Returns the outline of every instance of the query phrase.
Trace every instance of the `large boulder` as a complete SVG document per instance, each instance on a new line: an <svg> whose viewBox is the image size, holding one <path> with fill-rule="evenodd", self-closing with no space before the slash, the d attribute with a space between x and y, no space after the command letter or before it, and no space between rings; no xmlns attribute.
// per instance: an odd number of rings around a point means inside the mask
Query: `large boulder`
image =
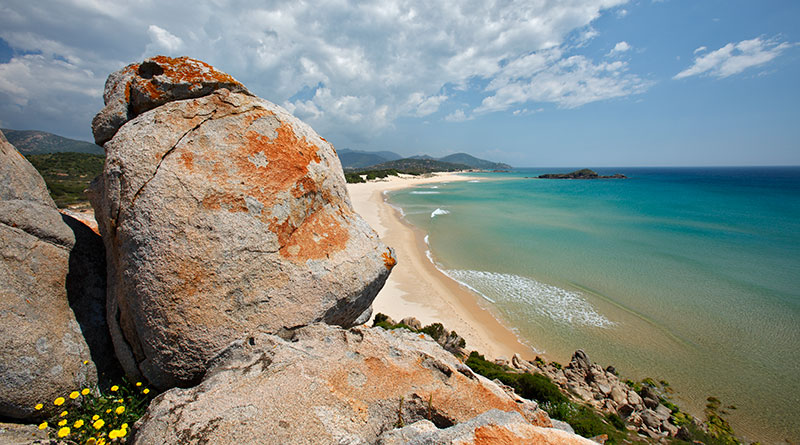
<svg viewBox="0 0 800 445"><path fill-rule="evenodd" d="M340 163L332 146L309 127L282 108L254 96L220 89L207 96L165 103L125 123L105 146L107 155L103 174L91 185L91 199L108 256L108 319L119 359L129 374L146 377L156 388L194 385L206 370L207 362L235 339L254 330L272 332L320 321L347 327L368 317L372 302L396 261L391 250L381 243L377 235L351 207Z"/></svg>
<svg viewBox="0 0 800 445"><path fill-rule="evenodd" d="M172 101L205 96L218 89L225 88L231 91L249 94L246 88L232 77L201 61L185 57L175 58L157 56L138 63L132 64L110 75L105 84L104 95L105 108L93 118L92 128L96 144L101 145L110 140L122 125L142 113Z"/></svg>
<svg viewBox="0 0 800 445"><path fill-rule="evenodd" d="M596 445L595 442L572 433L556 429L539 427L530 424L517 412L504 412L497 410L491 410L465 422L443 429L437 428L435 424L427 420L420 420L410 425L384 433L377 442L382 445L418 445L441 444L476 445L485 444L530 445L559 445L563 444L586 445Z"/></svg>
<svg viewBox="0 0 800 445"><path fill-rule="evenodd" d="M105 318L105 257L101 240L88 227L69 217L61 215L48 195L44 182L35 170L0 134L0 219L0 389L0 416L28 420L53 412L56 408L52 403L55 398L98 382L98 375L109 375L115 370L115 361ZM37 412L33 406L43 402L47 408Z"/></svg>
<svg viewBox="0 0 800 445"><path fill-rule="evenodd" d="M380 328L355 327L348 330L323 324L316 324L285 333L282 337L260 333L233 344L217 358L201 384L189 389L173 389L158 396L138 424L136 444L165 443L276 443L375 443L381 434L398 426L426 419L441 429L463 422L492 409L521 414L517 422L544 427L551 427L548 416L532 402L512 396L484 377L474 374L464 365L428 337L401 329L386 332Z"/></svg>

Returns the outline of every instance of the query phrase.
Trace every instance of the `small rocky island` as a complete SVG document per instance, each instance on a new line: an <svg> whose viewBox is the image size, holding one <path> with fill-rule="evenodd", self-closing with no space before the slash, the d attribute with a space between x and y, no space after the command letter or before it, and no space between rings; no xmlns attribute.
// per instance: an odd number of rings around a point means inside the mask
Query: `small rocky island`
<svg viewBox="0 0 800 445"><path fill-rule="evenodd" d="M621 174L616 174L609 176L603 176L590 169L581 169L570 173L562 174L544 174L537 177L541 179L626 179L627 177Z"/></svg>

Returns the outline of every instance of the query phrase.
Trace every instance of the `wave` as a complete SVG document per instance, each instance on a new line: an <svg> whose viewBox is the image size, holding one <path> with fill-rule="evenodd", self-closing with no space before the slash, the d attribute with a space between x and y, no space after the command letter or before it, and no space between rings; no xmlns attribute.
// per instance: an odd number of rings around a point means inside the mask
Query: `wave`
<svg viewBox="0 0 800 445"><path fill-rule="evenodd" d="M437 216L449 214L450 212L446 210L440 209L442 208L438 208L431 213L431 218L433 218Z"/></svg>
<svg viewBox="0 0 800 445"><path fill-rule="evenodd" d="M592 306L577 293L542 283L532 279L515 275L482 271L468 270L448 270L443 272L455 280L469 288L488 300L494 302L487 294L494 295L500 304L517 303L532 316L543 316L548 317L554 321L574 325L583 325L604 328L610 327L616 324L594 310Z"/></svg>
<svg viewBox="0 0 800 445"><path fill-rule="evenodd" d="M429 236L427 233L424 238L424 241L427 246L430 246L429 240Z"/></svg>
<svg viewBox="0 0 800 445"><path fill-rule="evenodd" d="M437 189L440 187L435 185L433 186L428 187L431 189Z"/></svg>
<svg viewBox="0 0 800 445"><path fill-rule="evenodd" d="M470 180L467 182L472 183L479 183L482 181L478 180Z"/></svg>
<svg viewBox="0 0 800 445"><path fill-rule="evenodd" d="M436 191L412 191L408 193L411 194L420 195L431 194L440 194L440 192Z"/></svg>

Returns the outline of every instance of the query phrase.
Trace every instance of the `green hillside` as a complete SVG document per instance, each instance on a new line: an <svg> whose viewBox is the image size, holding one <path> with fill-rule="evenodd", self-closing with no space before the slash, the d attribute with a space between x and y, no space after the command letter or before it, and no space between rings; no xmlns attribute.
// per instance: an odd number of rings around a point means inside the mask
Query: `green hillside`
<svg viewBox="0 0 800 445"><path fill-rule="evenodd" d="M462 164L467 165L473 168L485 170L509 170L513 167L504 163L493 162L477 158L465 153L455 153L438 159L441 161L458 164Z"/></svg>
<svg viewBox="0 0 800 445"><path fill-rule="evenodd" d="M43 131L31 130L20 130L2 129L2 131L10 143L16 147L19 152L25 155L67 152L86 153L102 155L105 154L103 148L95 144L89 142L71 139L67 138Z"/></svg>
<svg viewBox="0 0 800 445"><path fill-rule="evenodd" d="M471 167L467 165L444 162L432 159L424 159L406 158L393 161L386 162L369 167L370 170L384 170L393 169L401 172L414 173L424 173L433 172L452 171L469 170Z"/></svg>
<svg viewBox="0 0 800 445"><path fill-rule="evenodd" d="M26 157L44 178L51 196L58 206L62 207L88 201L84 191L92 180L102 172L104 163L104 156L95 154L66 152L68 153L58 153L27 155Z"/></svg>

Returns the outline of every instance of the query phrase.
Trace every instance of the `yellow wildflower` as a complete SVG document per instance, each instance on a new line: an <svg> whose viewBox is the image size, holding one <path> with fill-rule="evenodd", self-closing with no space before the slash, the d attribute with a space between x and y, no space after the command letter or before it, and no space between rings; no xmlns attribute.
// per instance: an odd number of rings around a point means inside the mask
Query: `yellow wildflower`
<svg viewBox="0 0 800 445"><path fill-rule="evenodd" d="M68 436L70 433L70 428L68 427L64 427L60 429L59 428L58 434L57 432L59 438L62 438Z"/></svg>
<svg viewBox="0 0 800 445"><path fill-rule="evenodd" d="M136 382L135 386L140 387L142 384L142 382Z"/></svg>
<svg viewBox="0 0 800 445"><path fill-rule="evenodd" d="M84 421L81 419L80 419L75 422L74 421L73 427L77 429L81 428L84 424Z"/></svg>
<svg viewBox="0 0 800 445"><path fill-rule="evenodd" d="M96 439L94 438L89 438L85 443L85 445L96 445Z"/></svg>
<svg viewBox="0 0 800 445"><path fill-rule="evenodd" d="M115 412L117 415L121 415L125 410L125 408L124 406L120 406L116 408Z"/></svg>
<svg viewBox="0 0 800 445"><path fill-rule="evenodd" d="M92 421L95 421L99 419L99 415L95 415L92 417Z"/></svg>
<svg viewBox="0 0 800 445"><path fill-rule="evenodd" d="M115 392L120 388L116 385L113 385L110 389L110 391Z"/></svg>
<svg viewBox="0 0 800 445"><path fill-rule="evenodd" d="M106 412L107 414L111 412L113 410L110 408L106 410Z"/></svg>
<svg viewBox="0 0 800 445"><path fill-rule="evenodd" d="M128 429L128 425L127 423L123 423L120 428L124 430Z"/></svg>
<svg viewBox="0 0 800 445"><path fill-rule="evenodd" d="M96 445L105 445L106 443L106 442L105 438L102 438L102 437L97 440Z"/></svg>
<svg viewBox="0 0 800 445"><path fill-rule="evenodd" d="M127 429L125 428L121 428L117 436L118 438L122 438L126 436L127 434Z"/></svg>
<svg viewBox="0 0 800 445"><path fill-rule="evenodd" d="M108 434L109 439L113 439L112 440L117 438L118 430L114 429L116 430L111 430Z"/></svg>
<svg viewBox="0 0 800 445"><path fill-rule="evenodd" d="M62 419L62 420L58 422L58 426L62 426L66 425L67 421L67 419Z"/></svg>
<svg viewBox="0 0 800 445"><path fill-rule="evenodd" d="M90 362L88 360L84 360L83 363L85 365L86 365Z"/></svg>
<svg viewBox="0 0 800 445"><path fill-rule="evenodd" d="M93 427L97 430L98 430L103 427L105 423L103 419L98 419L93 423Z"/></svg>
<svg viewBox="0 0 800 445"><path fill-rule="evenodd" d="M70 399L75 399L79 397L80 393L77 391L74 391L69 394Z"/></svg>
<svg viewBox="0 0 800 445"><path fill-rule="evenodd" d="M146 395L147 394L151 391L147 388L146 388L141 392Z"/></svg>
<svg viewBox="0 0 800 445"><path fill-rule="evenodd" d="M89 388L85 388L81 391L81 395L85 395L84 396L88 395L90 391Z"/></svg>
<svg viewBox="0 0 800 445"><path fill-rule="evenodd" d="M60 413L60 417L64 417L68 415L68 411L66 410L65 410Z"/></svg>
<svg viewBox="0 0 800 445"><path fill-rule="evenodd" d="M43 408L43 404L41 403L40 403L35 406L35 410L41 410Z"/></svg>
<svg viewBox="0 0 800 445"><path fill-rule="evenodd" d="M46 422L42 422L38 427L39 430L43 430L47 428L48 427L48 423L45 421Z"/></svg>
<svg viewBox="0 0 800 445"><path fill-rule="evenodd" d="M66 400L62 397L59 397L54 400L54 405L58 406L62 405L65 401Z"/></svg>

